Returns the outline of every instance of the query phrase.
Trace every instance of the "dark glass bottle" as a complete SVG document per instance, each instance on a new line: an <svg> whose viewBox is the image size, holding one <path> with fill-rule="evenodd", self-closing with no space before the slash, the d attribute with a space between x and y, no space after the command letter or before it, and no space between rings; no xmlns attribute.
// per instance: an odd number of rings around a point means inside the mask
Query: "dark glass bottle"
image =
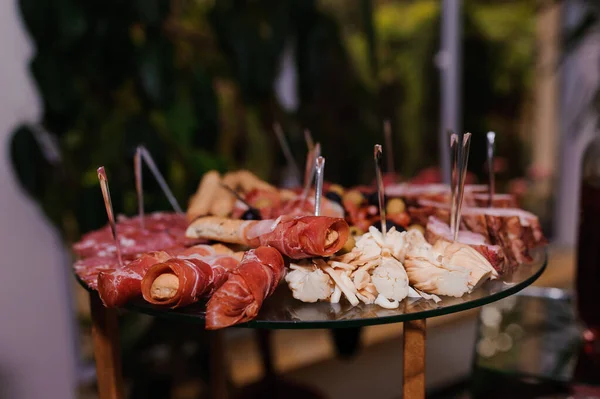
<svg viewBox="0 0 600 399"><path fill-rule="evenodd" d="M590 344L589 348L595 352L600 340L600 304L598 300L598 293L600 293L600 136L590 143L586 149L583 156L580 201L579 230L578 243L576 281L577 308L579 316L587 329L584 334L585 340Z"/></svg>

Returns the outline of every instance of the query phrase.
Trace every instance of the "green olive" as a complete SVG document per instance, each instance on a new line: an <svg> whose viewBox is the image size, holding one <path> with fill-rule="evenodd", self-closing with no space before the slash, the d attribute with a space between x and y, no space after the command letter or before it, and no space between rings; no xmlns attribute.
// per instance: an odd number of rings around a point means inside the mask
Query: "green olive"
<svg viewBox="0 0 600 399"><path fill-rule="evenodd" d="M351 226L350 229L350 236L353 237L360 236L364 234L364 232L359 228L355 226Z"/></svg>
<svg viewBox="0 0 600 399"><path fill-rule="evenodd" d="M361 205L364 199L363 195L358 191L356 190L352 190L347 192L346 192L343 197L344 201L348 201L357 206Z"/></svg>
<svg viewBox="0 0 600 399"><path fill-rule="evenodd" d="M386 212L390 215L399 214L405 212L406 208L405 204L403 200L399 198L393 198L388 201L386 208Z"/></svg>

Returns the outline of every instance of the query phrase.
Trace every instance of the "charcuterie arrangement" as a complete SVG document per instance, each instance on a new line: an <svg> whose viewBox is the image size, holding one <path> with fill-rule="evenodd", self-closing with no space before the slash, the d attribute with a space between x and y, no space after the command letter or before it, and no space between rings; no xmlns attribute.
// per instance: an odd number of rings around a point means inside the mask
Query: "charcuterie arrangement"
<svg viewBox="0 0 600 399"><path fill-rule="evenodd" d="M537 216L519 208L513 195L493 193L487 185L465 185L458 170L457 185L395 183L392 179L381 175L381 147L376 146L375 159L378 173L375 185L346 188L323 180L324 160L318 147L309 149L304 186L292 189L275 187L246 170L231 171L222 175L216 171L207 172L200 182L196 193L190 198L186 212L163 212L113 218L105 170L98 169L110 225L84 235L72 248L75 255L74 272L90 290L96 290L105 307L125 307L133 300L144 300L153 306L172 309L205 302L206 329L220 329L252 320L276 289L289 289L295 300L306 302L346 302L353 306L377 306L389 309L398 308L404 299L439 302L445 296L460 297L471 292L485 282L511 273L522 264L531 262L531 250L546 243Z"/></svg>

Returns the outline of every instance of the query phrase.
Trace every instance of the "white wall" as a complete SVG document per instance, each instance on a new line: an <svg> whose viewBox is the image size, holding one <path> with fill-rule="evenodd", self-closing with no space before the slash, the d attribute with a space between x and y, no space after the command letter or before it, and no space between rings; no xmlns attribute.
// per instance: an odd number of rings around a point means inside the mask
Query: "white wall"
<svg viewBox="0 0 600 399"><path fill-rule="evenodd" d="M56 232L47 224L37 206L25 196L15 180L9 160L9 135L14 126L21 121L36 119L40 109L34 85L27 73L27 63L33 49L21 23L15 0L0 1L0 50L2 54L0 65L0 175L0 265L1 272L0 285L0 398L21 399L67 399L75 397L75 367L73 321L69 301L70 296L67 271L68 261Z"/></svg>

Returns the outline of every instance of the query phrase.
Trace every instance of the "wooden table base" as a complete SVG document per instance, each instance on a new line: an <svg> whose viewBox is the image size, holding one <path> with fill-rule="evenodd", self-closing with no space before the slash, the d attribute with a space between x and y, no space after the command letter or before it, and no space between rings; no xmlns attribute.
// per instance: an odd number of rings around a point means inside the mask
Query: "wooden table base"
<svg viewBox="0 0 600 399"><path fill-rule="evenodd" d="M425 399L425 364L426 320L417 320L404 322L403 347L403 399Z"/></svg>
<svg viewBox="0 0 600 399"><path fill-rule="evenodd" d="M105 308L96 292L90 292L90 303L92 323L92 334L96 367L98 391L100 399L124 399L124 392L122 376L117 313L115 309Z"/></svg>

